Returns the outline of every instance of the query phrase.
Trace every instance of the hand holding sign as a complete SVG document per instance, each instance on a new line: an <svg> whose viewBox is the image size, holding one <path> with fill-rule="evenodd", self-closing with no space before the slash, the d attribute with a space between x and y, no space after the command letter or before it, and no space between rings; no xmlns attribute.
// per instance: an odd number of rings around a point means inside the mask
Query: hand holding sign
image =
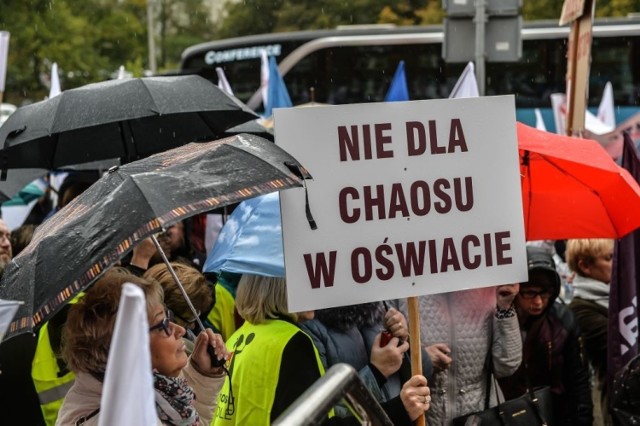
<svg viewBox="0 0 640 426"><path fill-rule="evenodd" d="M404 385L400 394L400 396L407 413L412 421L416 421L421 416L430 408L431 399L429 387L427 385L427 379L421 375L413 375Z"/></svg>
<svg viewBox="0 0 640 426"><path fill-rule="evenodd" d="M497 305L498 309L502 310L506 310L510 308L513 304L515 298L519 291L519 282L514 284L510 284L498 286L496 288L496 297Z"/></svg>

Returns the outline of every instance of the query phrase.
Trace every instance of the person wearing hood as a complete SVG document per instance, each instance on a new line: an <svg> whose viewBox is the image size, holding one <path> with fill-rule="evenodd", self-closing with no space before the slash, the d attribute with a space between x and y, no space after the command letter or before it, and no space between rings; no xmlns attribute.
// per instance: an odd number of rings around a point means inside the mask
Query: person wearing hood
<svg viewBox="0 0 640 426"><path fill-rule="evenodd" d="M583 352L583 342L578 324L571 310L562 303L554 303L560 292L561 282L553 259L549 253L539 247L527 246L527 255L529 276L527 282L520 284L520 289L515 301L515 305L523 341L523 356L521 365L512 376L499 379L499 384L507 400L521 396L530 388L549 385L552 396L553 419L549 424L578 425L593 425L593 408L589 378L589 368Z"/></svg>

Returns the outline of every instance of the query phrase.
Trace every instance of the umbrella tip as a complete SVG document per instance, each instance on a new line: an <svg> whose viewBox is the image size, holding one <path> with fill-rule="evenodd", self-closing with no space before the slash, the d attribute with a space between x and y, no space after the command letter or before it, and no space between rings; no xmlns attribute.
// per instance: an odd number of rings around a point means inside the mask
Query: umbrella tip
<svg viewBox="0 0 640 426"><path fill-rule="evenodd" d="M116 172L119 168L119 166L117 165L115 166L113 166L109 168L107 172L110 174Z"/></svg>

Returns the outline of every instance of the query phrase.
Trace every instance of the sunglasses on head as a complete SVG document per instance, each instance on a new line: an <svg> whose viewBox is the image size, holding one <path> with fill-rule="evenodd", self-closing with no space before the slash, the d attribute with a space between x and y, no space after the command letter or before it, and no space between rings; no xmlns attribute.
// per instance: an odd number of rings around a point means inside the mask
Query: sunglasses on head
<svg viewBox="0 0 640 426"><path fill-rule="evenodd" d="M198 310L197 312L196 310L197 316L189 320L188 320L181 316L176 313L174 314L176 319L177 318L179 319L183 322L188 326L190 326L196 323L198 318L201 314L202 313Z"/></svg>
<svg viewBox="0 0 640 426"><path fill-rule="evenodd" d="M170 310L165 310L165 317L158 323L154 325L149 328L149 332L162 329L168 336L172 336L172 330L171 323L173 322L174 316L173 312Z"/></svg>

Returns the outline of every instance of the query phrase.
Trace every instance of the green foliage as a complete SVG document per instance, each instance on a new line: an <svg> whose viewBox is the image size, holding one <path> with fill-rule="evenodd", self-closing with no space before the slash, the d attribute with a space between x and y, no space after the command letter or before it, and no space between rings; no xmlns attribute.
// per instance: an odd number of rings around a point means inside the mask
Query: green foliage
<svg viewBox="0 0 640 426"><path fill-rule="evenodd" d="M630 13L636 13L640 12L640 0L596 0L596 17L619 17L626 16Z"/></svg>
<svg viewBox="0 0 640 426"><path fill-rule="evenodd" d="M278 18L278 13L285 2L282 0L243 0L236 2L228 2L225 11L225 16L215 36L217 38L224 38L244 35L273 32L275 30Z"/></svg>

